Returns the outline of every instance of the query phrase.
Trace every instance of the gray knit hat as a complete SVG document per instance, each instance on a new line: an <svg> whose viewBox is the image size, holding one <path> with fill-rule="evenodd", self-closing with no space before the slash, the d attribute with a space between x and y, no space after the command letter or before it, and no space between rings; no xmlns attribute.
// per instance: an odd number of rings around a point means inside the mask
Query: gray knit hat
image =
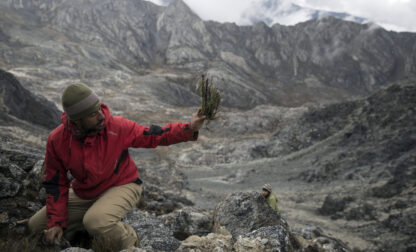
<svg viewBox="0 0 416 252"><path fill-rule="evenodd" d="M77 120L82 118L99 109L101 105L100 101L98 97L89 87L84 84L80 83L76 83L68 86L64 91L62 95L62 105L64 110L71 120Z"/></svg>
<svg viewBox="0 0 416 252"><path fill-rule="evenodd" d="M262 188L264 190L269 191L267 192L272 192L272 188L270 184L264 184Z"/></svg>

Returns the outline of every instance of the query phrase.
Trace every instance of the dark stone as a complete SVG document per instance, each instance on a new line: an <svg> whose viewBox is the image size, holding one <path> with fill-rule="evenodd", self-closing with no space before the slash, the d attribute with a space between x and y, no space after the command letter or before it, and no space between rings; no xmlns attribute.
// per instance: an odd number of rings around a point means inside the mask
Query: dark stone
<svg viewBox="0 0 416 252"><path fill-rule="evenodd" d="M24 88L13 75L0 69L0 93L5 106L8 108L7 114L8 113L20 119L43 126L49 129L53 129L60 124L60 117L61 113L52 102L49 101L42 97L36 96ZM0 113L4 113L7 111L0 111Z"/></svg>
<svg viewBox="0 0 416 252"><path fill-rule="evenodd" d="M161 218L166 226L167 226L173 231L175 235L179 240L183 240L192 235L196 235L201 236L206 235L212 231L212 227L213 223L212 214L210 214L206 211L199 210L188 207L186 207L175 211L167 215L162 216L158 217Z"/></svg>
<svg viewBox="0 0 416 252"><path fill-rule="evenodd" d="M173 231L165 225L157 218L145 212L138 210L132 210L123 218L123 222L131 225L138 235L139 239L139 248L148 249L152 251L173 251L177 249L180 245L180 241L173 237Z"/></svg>
<svg viewBox="0 0 416 252"><path fill-rule="evenodd" d="M235 240L240 235L253 231L262 227L280 225L287 225L287 223L282 219L280 215L273 210L266 202L263 196L257 192L239 192L230 194L221 202L217 206L214 213L214 230L219 230L220 226L224 226L232 235Z"/></svg>
<svg viewBox="0 0 416 252"><path fill-rule="evenodd" d="M406 201L402 200L397 200L395 204L394 203L394 208L399 209L403 209L408 207L408 203Z"/></svg>
<svg viewBox="0 0 416 252"><path fill-rule="evenodd" d="M391 215L384 221L383 222L384 226L388 228L393 231L398 232L415 237L416 235L416 209L412 209L398 214Z"/></svg>
<svg viewBox="0 0 416 252"><path fill-rule="evenodd" d="M268 146L262 145L257 145L252 148L250 152L251 157L256 158L261 158L268 157L270 156L268 152Z"/></svg>
<svg viewBox="0 0 416 252"><path fill-rule="evenodd" d="M367 203L365 203L360 206L355 208L353 208L351 209L345 213L345 218L348 220L367 220L367 221L376 219L376 210L374 206Z"/></svg>
<svg viewBox="0 0 416 252"><path fill-rule="evenodd" d="M322 215L331 215L344 210L347 204L353 200L353 198L349 197L340 198L336 198L332 195L327 195L321 207L321 208L318 209L318 213Z"/></svg>
<svg viewBox="0 0 416 252"><path fill-rule="evenodd" d="M0 198L11 197L13 197L17 195L21 187L21 185L17 182L11 178L7 178L3 176L5 175L0 174Z"/></svg>
<svg viewBox="0 0 416 252"><path fill-rule="evenodd" d="M416 242L415 244L411 244L407 246L406 251L407 252L416 252Z"/></svg>
<svg viewBox="0 0 416 252"><path fill-rule="evenodd" d="M166 193L159 187L153 184L149 183L145 183L143 186L143 190L142 197L137 208L159 215L170 213L177 209L178 209L184 206L189 206L194 204L191 201L182 196L170 193Z"/></svg>

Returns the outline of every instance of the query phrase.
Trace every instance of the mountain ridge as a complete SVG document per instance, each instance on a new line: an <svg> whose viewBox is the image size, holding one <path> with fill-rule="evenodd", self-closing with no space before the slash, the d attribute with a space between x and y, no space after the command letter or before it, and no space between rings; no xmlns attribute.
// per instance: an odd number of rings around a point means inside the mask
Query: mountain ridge
<svg viewBox="0 0 416 252"><path fill-rule="evenodd" d="M156 91L169 85L185 92L187 96L197 98L194 89L196 76L206 72L223 92L224 106L247 109L263 104L271 104L287 106L296 106L308 103L325 103L369 94L383 84L416 74L416 34L388 32L370 24L363 25L332 18L326 18L304 22L293 26L274 25L270 27L261 22L253 26L238 26L233 24L204 21L194 14L182 0L175 1L167 7L157 6L149 2L128 0L118 1L80 1L76 4L55 0L50 0L41 4L36 1L27 0L23 1L9 1L0 8L5 12L9 7L13 10L4 17L0 26L5 41L0 42L1 67L25 78L32 83L35 76L27 68L37 69L38 75L45 77L56 87L60 79L83 80L88 83L106 82L113 79L115 72L122 71L128 74L132 86L137 86L136 76L146 72L158 85L147 86L161 101L165 96ZM161 80L155 71L176 75L188 76L184 83ZM41 27L26 25L25 20L37 20ZM12 50L13 57L6 52L7 48L21 46L22 50ZM23 2L23 8L14 8L9 6L18 6ZM22 20L18 27L13 20ZM167 103L182 104L181 100ZM33 54L33 63L27 59Z"/></svg>

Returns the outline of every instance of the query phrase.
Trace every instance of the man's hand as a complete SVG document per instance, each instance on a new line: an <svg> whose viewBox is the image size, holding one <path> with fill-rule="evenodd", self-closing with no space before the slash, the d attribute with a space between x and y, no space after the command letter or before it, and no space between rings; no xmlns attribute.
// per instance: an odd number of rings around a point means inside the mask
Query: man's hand
<svg viewBox="0 0 416 252"><path fill-rule="evenodd" d="M63 241L62 240L63 230L60 226L55 226L53 227L48 229L45 234L45 238L48 243L53 244L54 242L55 237L57 236L59 242Z"/></svg>
<svg viewBox="0 0 416 252"><path fill-rule="evenodd" d="M192 120L190 125L191 129L191 130L195 132L200 130L200 129L203 125L204 121L206 117L202 114L202 110L200 109L199 108L197 112L193 114Z"/></svg>

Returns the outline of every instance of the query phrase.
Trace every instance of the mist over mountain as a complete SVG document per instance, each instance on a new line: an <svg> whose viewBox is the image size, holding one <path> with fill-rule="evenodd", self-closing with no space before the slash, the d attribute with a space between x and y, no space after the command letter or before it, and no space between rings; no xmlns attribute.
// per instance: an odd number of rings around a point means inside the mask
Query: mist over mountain
<svg viewBox="0 0 416 252"><path fill-rule="evenodd" d="M10 220L16 220L39 208L42 202L20 206L14 201L27 197L28 184L22 184L23 171L19 176L9 170L19 165L30 176L32 167L39 177L42 156L48 131L58 123L62 92L69 83L82 82L90 86L110 108L113 115L121 115L142 124L165 124L169 122L186 121L201 103L195 89L201 74L206 74L220 90L223 101L220 119L209 124L209 130L203 128L197 142L153 150L130 150L146 185L140 209L157 215L170 214L159 219L143 213L139 216L159 227L160 221L170 222L172 228L184 227L190 232L191 224L176 223L182 214L183 207L193 205L205 209L203 214L185 210L191 216L203 216L203 223L212 223L212 211L229 193L259 190L262 184L271 183L278 197L280 207L291 228L258 230L244 237L248 239L277 231L301 233L313 249L323 249L324 242L339 246L333 251L348 251L356 248L365 251L411 251L414 247L415 175L415 122L416 34L387 31L358 17L349 20L348 14L323 12L270 0L260 1L265 11L246 12L246 19L256 24L246 26L202 20L181 0L173 0L166 7L140 0L43 0L6 0L0 3L0 178L4 183L0 190L7 190L7 196L0 196L3 207L0 213L0 232ZM304 15L313 19L291 26L273 24L276 16ZM234 244L229 240L224 252L242 246L244 239ZM215 247L216 234L201 239ZM181 242L169 234L166 240L178 247ZM325 237L319 227L345 243ZM208 224L198 235L214 232ZM236 193L235 198L243 197L252 203L247 195ZM137 226L144 234L150 233L144 226ZM14 206L26 209L13 212Z"/></svg>
<svg viewBox="0 0 416 252"><path fill-rule="evenodd" d="M253 2L246 11L244 11L241 18L243 23L253 25L259 22L263 22L270 26L276 23L284 25L294 25L300 22L327 17L333 17L344 20L363 24L369 22L367 19L351 15L347 13L325 11L307 8L295 4L277 0L265 0L258 2Z"/></svg>
<svg viewBox="0 0 416 252"><path fill-rule="evenodd" d="M238 20L237 24L254 25L259 22L263 22L270 26L276 23L284 25L291 25L313 19L318 19L324 17L330 16L349 21L353 21L359 23L365 23L370 22L365 18L359 17L343 12L335 12L319 10L300 6L287 1L277 0L263 0L259 1L252 1L241 14ZM173 0L166 0L162 1L151 1L159 5L166 6L170 4Z"/></svg>

